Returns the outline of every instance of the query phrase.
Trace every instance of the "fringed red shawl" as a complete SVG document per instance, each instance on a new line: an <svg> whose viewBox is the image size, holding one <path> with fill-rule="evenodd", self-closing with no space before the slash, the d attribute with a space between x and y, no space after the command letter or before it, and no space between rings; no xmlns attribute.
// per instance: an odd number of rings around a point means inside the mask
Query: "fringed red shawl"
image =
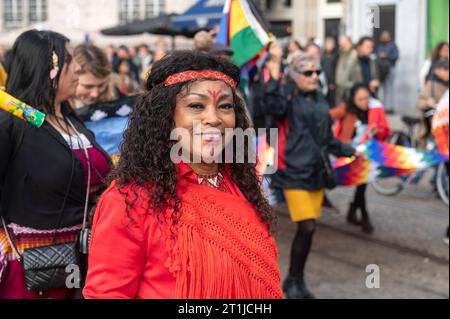
<svg viewBox="0 0 450 319"><path fill-rule="evenodd" d="M280 274L277 260L278 254L274 239L268 228L226 173L225 180L231 192L227 193L196 183L196 176L186 164L179 164L179 192L182 200L181 217L175 227L169 227L170 220L162 225L158 223L156 216L143 214L146 201L143 189L139 190L140 197L131 215L133 221L126 215L124 198L113 185L104 195L98 207L95 218L89 263L89 272L84 295L88 298L150 298L163 299L167 298L184 299L281 299ZM121 191L132 192L128 187Z"/></svg>

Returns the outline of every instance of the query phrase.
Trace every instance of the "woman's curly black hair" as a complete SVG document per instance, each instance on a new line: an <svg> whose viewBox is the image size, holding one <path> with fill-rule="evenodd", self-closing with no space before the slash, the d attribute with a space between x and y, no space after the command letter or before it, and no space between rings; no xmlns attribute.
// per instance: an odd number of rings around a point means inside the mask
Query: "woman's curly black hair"
<svg viewBox="0 0 450 319"><path fill-rule="evenodd" d="M132 210L138 199L137 188L144 188L147 193L149 200L147 210L149 214L156 214L162 223L162 213L167 208L173 208L171 219L176 223L179 219L181 201L177 192L177 176L176 165L171 161L170 153L175 141L170 140L171 131L175 128L174 115L177 97L185 87L191 85L194 81L168 86L161 85L167 77L174 74L190 70L215 70L226 74L238 82L240 78L240 71L238 67L226 59L194 51L176 51L154 64L152 71L147 81L147 92L139 100L130 118L128 127L124 134L124 141L121 147L121 157L117 166L109 177L116 182L119 190L125 197L128 214ZM263 195L260 181L256 173L256 164L246 163L242 164L231 164L231 177L247 199L251 203L262 219L273 232L276 224L276 218L271 207ZM247 129L250 125L244 103L240 97L233 90L236 119L236 128ZM122 191L123 187L131 185L132 196ZM246 151L249 146L246 140Z"/></svg>

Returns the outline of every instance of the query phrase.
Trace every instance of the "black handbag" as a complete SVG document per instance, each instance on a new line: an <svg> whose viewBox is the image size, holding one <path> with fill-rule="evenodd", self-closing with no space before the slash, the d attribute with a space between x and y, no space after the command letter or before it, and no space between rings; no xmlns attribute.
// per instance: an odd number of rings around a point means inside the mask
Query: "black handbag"
<svg viewBox="0 0 450 319"><path fill-rule="evenodd" d="M26 287L29 291L41 292L58 289L63 289L67 287L66 282L67 274L66 270L69 265L79 265L79 255L77 247L77 243L72 243L57 245L52 245L24 250L22 254L19 253L10 235L6 223L2 217L2 223L8 240L14 253L16 254L23 267Z"/></svg>
<svg viewBox="0 0 450 319"><path fill-rule="evenodd" d="M67 288L66 280L68 276L67 267L74 265L79 266L80 258L80 254L87 254L87 248L83 244L90 244L82 239L90 239L90 233L88 228L86 227L90 188L91 176L91 166L87 149L80 138L83 150L87 159L88 165L88 176L86 198L83 223L82 229L76 242L58 245L52 245L24 250L22 254L19 253L9 233L7 226L3 217L1 219L8 240L14 252L18 257L24 269L25 285L28 290L41 293L45 291L63 289ZM72 179L68 184L58 221L58 229L60 224L69 192L72 183ZM80 135L69 119L68 121L79 137ZM72 165L74 164L73 153L72 155ZM53 242L55 241L56 231L55 232Z"/></svg>
<svg viewBox="0 0 450 319"><path fill-rule="evenodd" d="M321 147L314 134L312 130L311 125L308 124L309 133L310 133L314 145L320 154L322 162L324 166L325 174L325 188L331 190L335 189L338 185L338 181L336 173L333 167L331 162L329 153L326 150L327 146Z"/></svg>
<svg viewBox="0 0 450 319"><path fill-rule="evenodd" d="M337 187L338 185L336 172L332 166L329 154L324 150L320 150L321 157L324 165L325 171L325 187L330 190L331 190Z"/></svg>
<svg viewBox="0 0 450 319"><path fill-rule="evenodd" d="M70 244L56 245L25 250L22 256L22 262L24 269L26 286L29 291L44 291L67 288L66 279L68 275L67 271L67 267L71 265L79 265L79 256L75 242Z"/></svg>

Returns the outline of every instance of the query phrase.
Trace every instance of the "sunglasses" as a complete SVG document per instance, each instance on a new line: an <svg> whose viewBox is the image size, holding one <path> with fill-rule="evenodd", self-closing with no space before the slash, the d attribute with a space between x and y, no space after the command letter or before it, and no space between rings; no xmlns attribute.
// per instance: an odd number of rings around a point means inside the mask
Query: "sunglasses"
<svg viewBox="0 0 450 319"><path fill-rule="evenodd" d="M324 71L320 70L309 70L311 71L307 71L301 72L299 73L307 77L311 77L315 74L319 77L322 73Z"/></svg>

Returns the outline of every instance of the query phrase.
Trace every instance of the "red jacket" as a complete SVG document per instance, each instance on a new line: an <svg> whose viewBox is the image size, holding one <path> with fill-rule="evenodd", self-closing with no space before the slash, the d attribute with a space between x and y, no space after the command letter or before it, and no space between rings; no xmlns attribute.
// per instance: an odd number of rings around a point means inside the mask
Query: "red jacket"
<svg viewBox="0 0 450 319"><path fill-rule="evenodd" d="M343 103L330 111L330 115L337 123L334 129L334 133L337 139L344 143L350 143L355 133L355 125L358 120L356 114L348 113L346 105ZM378 131L375 137L377 140L384 141L391 135L391 129L385 112L383 107L379 101L375 99L371 99L369 106L369 121L368 119L369 133L373 128L377 127ZM368 133L363 140L363 142L367 141L370 137Z"/></svg>

